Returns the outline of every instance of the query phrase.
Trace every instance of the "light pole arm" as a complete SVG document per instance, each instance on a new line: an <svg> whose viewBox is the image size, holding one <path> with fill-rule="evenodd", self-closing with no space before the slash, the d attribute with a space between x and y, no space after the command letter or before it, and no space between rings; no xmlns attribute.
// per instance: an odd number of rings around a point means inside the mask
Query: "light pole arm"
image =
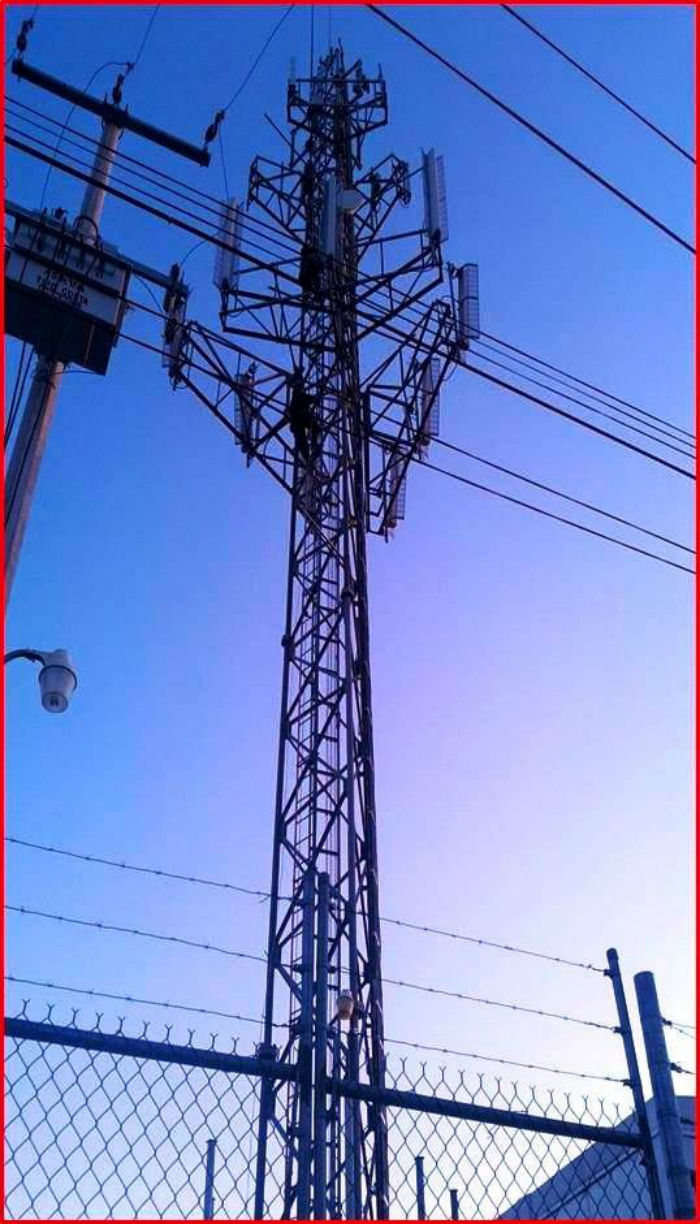
<svg viewBox="0 0 700 1224"><path fill-rule="evenodd" d="M45 664L46 660L44 653L35 650L27 649L17 649L5 654L4 659L4 663L6 664L15 659L24 658L34 662Z"/></svg>

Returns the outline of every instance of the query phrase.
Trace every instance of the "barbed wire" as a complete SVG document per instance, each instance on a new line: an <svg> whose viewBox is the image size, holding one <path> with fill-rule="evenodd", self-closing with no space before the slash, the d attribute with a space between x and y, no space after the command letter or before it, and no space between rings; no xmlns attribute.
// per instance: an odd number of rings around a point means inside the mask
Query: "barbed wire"
<svg viewBox="0 0 700 1224"><path fill-rule="evenodd" d="M683 1023L672 1021L666 1018L662 1017L662 1021L663 1025L677 1032L691 1040L695 1041L696 1037L695 1026Z"/></svg>
<svg viewBox="0 0 700 1224"><path fill-rule="evenodd" d="M528 1070L536 1070L558 1075L570 1076L582 1079L590 1079L610 1082L628 1086L628 1081L622 1078L599 1074L564 1069L542 1064L524 1062L493 1056L479 1054L471 1052L436 1046L394 1038L386 1037L384 1042L410 1048L421 1051L450 1055L470 1059L475 1059Z"/></svg>
<svg viewBox="0 0 700 1224"><path fill-rule="evenodd" d="M203 1016L228 1019L260 1026L261 1018L179 1003L84 987L76 987L60 983L23 977L8 972L4 981L19 985L26 985L88 997L176 1010ZM592 1079L623 1084L627 1084L626 1080L617 1077L578 1071L541 1064L522 1061L390 1037L385 1037L385 1043L421 1051L453 1056L529 1070L536 1070L558 1075L570 1076L582 1079ZM283 1022L273 1022L273 1028L287 1028Z"/></svg>
<svg viewBox="0 0 700 1224"><path fill-rule="evenodd" d="M198 885L237 892L265 900L270 898L269 892L193 875L188 875L157 868L136 865L126 862L69 850L7 835L4 840L8 843L85 862ZM543 960L568 967L572 967L594 972L605 976L606 970L595 965L528 949L509 944L391 917L380 916L382 923L467 943Z"/></svg>
<svg viewBox="0 0 700 1224"><path fill-rule="evenodd" d="M580 1018L561 1013L540 1009L503 1001L494 1000L457 991L385 977L382 978L384 984L405 988L436 995L533 1015L560 1020L617 1034L620 1030L615 1026L592 1020Z"/></svg>
<svg viewBox="0 0 700 1224"><path fill-rule="evenodd" d="M90 997L184 1011L201 1015L238 1021L259 1025L264 1022L262 1017L254 1017L207 1008L161 1000L155 1000L137 996L104 991L91 988L80 988L64 984L21 977L8 972L4 980L11 983L26 985ZM273 1022L273 1028L287 1028L283 1022Z"/></svg>
<svg viewBox="0 0 700 1224"><path fill-rule="evenodd" d="M90 919L82 919L35 909L30 907L6 904L4 909L25 916L34 916L53 921L173 943L232 957L267 964L267 959L263 956L237 950L228 949L212 944L193 940L183 937L145 931ZM616 1027L590 1020L507 1002L390 978L383 978L385 984L408 988L423 992L527 1014L556 1019L611 1032L617 1032Z"/></svg>
<svg viewBox="0 0 700 1224"><path fill-rule="evenodd" d="M188 938L145 931L137 928L131 928L94 920L82 919L48 912L27 907L6 904L4 909L26 916L35 916L54 921L106 931L119 933L187 946L220 954L229 957L267 964L267 957L237 950L223 948L217 945L188 939Z"/></svg>
<svg viewBox="0 0 700 1224"><path fill-rule="evenodd" d="M150 867L141 866L126 862L98 856L85 854L7 835L5 841L12 844L81 861L164 878L235 892L256 897L265 900L270 898L270 892L201 877Z"/></svg>
<svg viewBox="0 0 700 1224"><path fill-rule="evenodd" d="M543 953L513 945L498 942L430 926L413 923L405 920L387 917L381 917L384 923L460 941L492 948L548 961L569 967L574 967L605 975L606 969L587 963Z"/></svg>

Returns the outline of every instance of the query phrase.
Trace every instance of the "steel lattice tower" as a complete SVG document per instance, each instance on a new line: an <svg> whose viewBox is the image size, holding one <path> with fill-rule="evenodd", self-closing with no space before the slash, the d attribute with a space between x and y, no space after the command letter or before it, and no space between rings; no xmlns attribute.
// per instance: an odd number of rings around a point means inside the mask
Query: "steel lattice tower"
<svg viewBox="0 0 700 1224"><path fill-rule="evenodd" d="M216 282L220 289L223 338L185 320L176 287L166 302L165 358L174 383L189 386L234 432L248 460L258 460L290 494L291 508L264 1031L260 1055L297 1066L295 1080L269 1083L261 1091L255 1218L271 1212L273 1200L282 1218L386 1218L389 1202L385 1114L378 1104L339 1098L332 1085L343 1081L383 1088L385 1070L366 544L368 531L388 536L402 516L407 468L436 434L439 389L458 348L466 343L467 291L464 268L457 273L459 303L434 293L445 281L440 242L446 235L441 163L424 154L425 219L406 233L383 234L394 209L411 201L409 166L391 154L366 173L361 162L365 137L388 121L385 81L366 77L360 61L348 66L339 46L322 58L312 79L290 81L286 111L290 130L284 161L256 158L251 168L246 209L234 200L223 209ZM271 262L259 258L261 235L280 252ZM270 1176L275 1159L283 1162L283 1178Z"/></svg>

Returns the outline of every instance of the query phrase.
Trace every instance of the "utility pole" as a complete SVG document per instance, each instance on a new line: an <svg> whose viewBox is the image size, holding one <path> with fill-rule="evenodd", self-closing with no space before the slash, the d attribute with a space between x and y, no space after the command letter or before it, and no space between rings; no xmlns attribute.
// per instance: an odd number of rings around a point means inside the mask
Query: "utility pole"
<svg viewBox="0 0 700 1224"><path fill-rule="evenodd" d="M107 370L108 350L117 342L130 270L128 264L113 262L110 275L100 232L103 208L121 134L126 129L205 166L210 154L136 118L120 106L124 74L119 74L110 100L98 99L25 63L20 53L11 66L14 75L99 117L102 127L79 214L72 228L38 216L20 221L20 241L10 247L10 263L6 272L8 332L34 345L38 360L21 416L5 479L5 603L9 600L39 472L55 410L62 378L69 359L103 374Z"/></svg>
<svg viewBox="0 0 700 1224"><path fill-rule="evenodd" d="M223 338L191 321L172 382L188 388L233 431L248 461L258 460L291 497L263 1043L259 1056L297 1065L295 1080L268 1086L261 1093L254 1218L387 1218L390 1194L385 1110L381 1105L339 1100L332 1087L344 1079L384 1088L385 1064L366 538L369 531L389 539L403 515L408 466L424 454L438 427L439 395L446 373L476 328L474 264L453 271L457 289L448 296L441 244L447 234L441 161L432 151L423 156L424 218L408 230L396 232L395 211L412 203L408 163L390 154L366 171L362 159L367 135L387 123L387 93L381 72L371 78L337 46L322 57L311 79L291 79L287 99L288 137L281 161L257 157L250 170L247 207L232 199L222 209L215 283L220 288ZM269 263L245 255L247 241L271 247ZM317 955L308 957L310 929Z"/></svg>
<svg viewBox="0 0 700 1224"><path fill-rule="evenodd" d="M7 608L32 501L65 367L62 361L52 360L49 355L39 354L7 471L5 491L5 603ZM91 246L96 246L105 196L120 131L116 123L107 121L103 126L101 140L94 157L92 176L98 183L86 186L80 213L75 221L75 231Z"/></svg>

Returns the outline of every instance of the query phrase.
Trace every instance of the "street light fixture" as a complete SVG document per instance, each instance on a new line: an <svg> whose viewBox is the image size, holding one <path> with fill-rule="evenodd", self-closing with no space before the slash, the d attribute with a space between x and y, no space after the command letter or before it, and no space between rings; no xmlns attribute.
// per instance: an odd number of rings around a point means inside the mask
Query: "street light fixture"
<svg viewBox="0 0 700 1224"><path fill-rule="evenodd" d="M24 658L42 665L38 676L41 693L41 699L44 709L52 713L64 713L77 686L77 676L68 653L64 648L52 651L39 651L28 649L18 649L5 654L4 659L5 664L17 658Z"/></svg>

